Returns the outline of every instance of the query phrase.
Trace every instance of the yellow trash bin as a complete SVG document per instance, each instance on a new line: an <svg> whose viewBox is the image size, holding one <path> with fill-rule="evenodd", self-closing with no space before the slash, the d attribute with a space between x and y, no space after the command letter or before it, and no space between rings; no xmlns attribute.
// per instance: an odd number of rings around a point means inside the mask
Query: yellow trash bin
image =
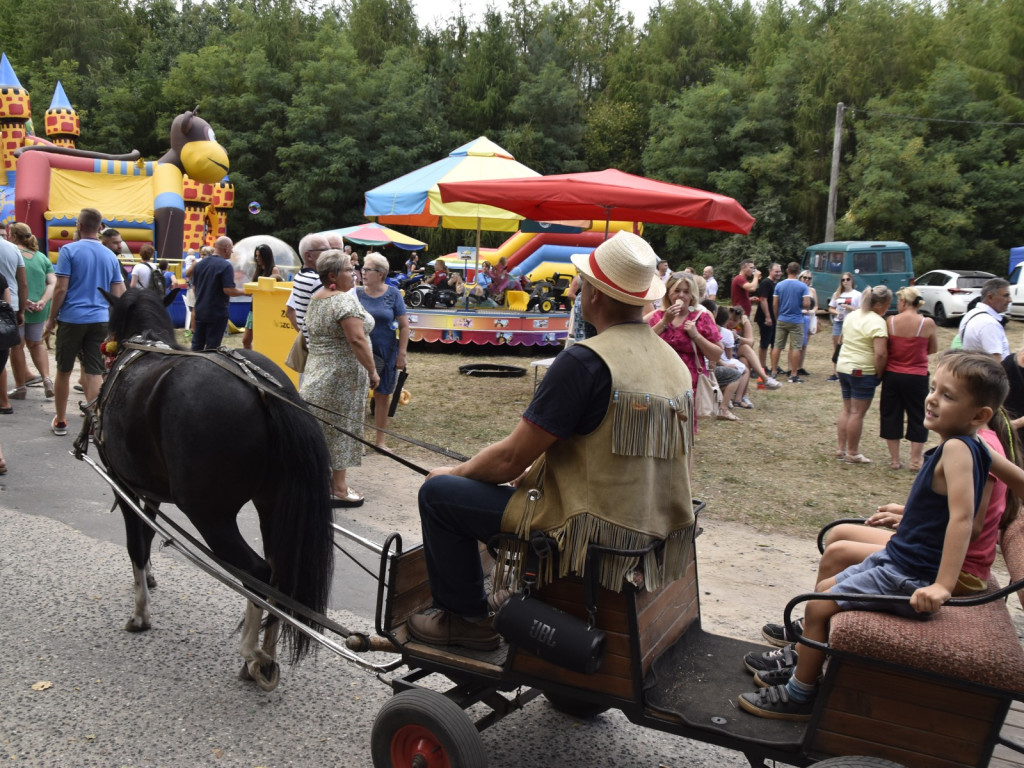
<svg viewBox="0 0 1024 768"><path fill-rule="evenodd" d="M292 282L281 282L269 277L260 277L256 283L246 283L244 287L245 292L253 296L252 308L253 316L253 349L271 359L286 373L297 388L299 374L283 364L296 335L296 331L292 328L286 313L286 303L290 295Z"/></svg>

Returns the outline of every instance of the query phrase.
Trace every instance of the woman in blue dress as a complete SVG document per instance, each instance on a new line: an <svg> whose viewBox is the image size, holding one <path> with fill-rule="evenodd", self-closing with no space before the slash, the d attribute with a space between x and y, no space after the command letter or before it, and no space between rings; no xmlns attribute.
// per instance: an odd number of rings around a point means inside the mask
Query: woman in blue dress
<svg viewBox="0 0 1024 768"><path fill-rule="evenodd" d="M396 388L398 370L405 370L410 329L404 301L399 290L385 282L389 269L389 263L385 257L374 251L365 256L362 272L364 285L358 290L358 297L365 310L374 318L375 325L370 338L376 369L380 377L380 382L373 395L375 425L377 429L375 442L378 448L386 448L385 435L381 430L387 428L390 399Z"/></svg>

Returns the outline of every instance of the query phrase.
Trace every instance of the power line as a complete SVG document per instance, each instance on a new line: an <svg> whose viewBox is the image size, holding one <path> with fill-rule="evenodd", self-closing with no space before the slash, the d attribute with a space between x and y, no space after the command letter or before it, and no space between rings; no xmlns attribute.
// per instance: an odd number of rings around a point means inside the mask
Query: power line
<svg viewBox="0 0 1024 768"><path fill-rule="evenodd" d="M974 125L988 125L1012 127L1024 127L1024 122L979 121L973 120L962 120L903 115L872 110L860 109L851 109L855 116L859 113L896 119L929 122Z"/></svg>

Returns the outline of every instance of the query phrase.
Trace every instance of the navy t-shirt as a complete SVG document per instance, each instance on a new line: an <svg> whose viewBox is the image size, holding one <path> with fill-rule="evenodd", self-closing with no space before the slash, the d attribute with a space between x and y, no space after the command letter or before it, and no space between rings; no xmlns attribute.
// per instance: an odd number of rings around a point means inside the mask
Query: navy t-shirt
<svg viewBox="0 0 1024 768"><path fill-rule="evenodd" d="M584 346L572 345L557 356L542 380L523 416L525 420L560 439L566 439L574 435L585 435L595 430L603 420L607 411L611 394L611 373L604 361L593 351Z"/></svg>
<svg viewBox="0 0 1024 768"><path fill-rule="evenodd" d="M229 297L222 289L235 287L234 268L228 260L218 256L210 256L198 262L193 271L193 283L196 295L195 312L196 318L204 322L227 318L229 314Z"/></svg>

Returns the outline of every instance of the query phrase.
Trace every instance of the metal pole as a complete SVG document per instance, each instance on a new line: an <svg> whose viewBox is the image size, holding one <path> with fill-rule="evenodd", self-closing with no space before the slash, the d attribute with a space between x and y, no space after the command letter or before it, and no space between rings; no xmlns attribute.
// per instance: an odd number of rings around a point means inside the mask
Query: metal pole
<svg viewBox="0 0 1024 768"><path fill-rule="evenodd" d="M836 108L836 113L834 130L830 181L825 236L825 242L831 242L834 238L839 174L843 124L845 109L844 103L838 102Z"/></svg>

